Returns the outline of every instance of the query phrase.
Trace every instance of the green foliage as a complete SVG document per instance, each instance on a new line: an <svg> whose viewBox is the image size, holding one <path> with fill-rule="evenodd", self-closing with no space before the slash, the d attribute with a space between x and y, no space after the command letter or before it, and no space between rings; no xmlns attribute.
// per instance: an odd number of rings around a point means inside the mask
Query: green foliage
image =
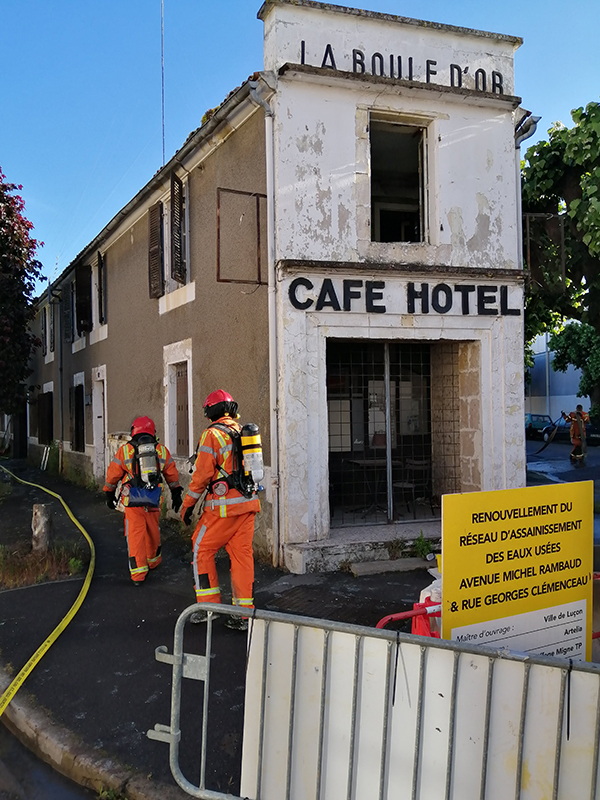
<svg viewBox="0 0 600 800"><path fill-rule="evenodd" d="M600 335L600 103L594 102L572 111L573 128L557 123L548 130L548 141L538 142L527 150L522 166L523 213L539 215L529 218L524 237L524 257L529 276L525 305L526 364L530 367L531 355L527 345L540 333L558 331L557 338L550 343L550 348L559 347L561 353L555 360L555 368L564 371L570 362L586 371L579 388L581 394L594 396L600 383L600 372L597 368L596 343L591 341L591 333L587 328L568 330L562 327L565 319L582 321Z"/></svg>
<svg viewBox="0 0 600 800"><path fill-rule="evenodd" d="M552 329L561 317L583 319L600 331L600 104L594 102L571 113L575 124L571 129L556 123L548 132L548 141L540 141L526 151L522 172L523 212L549 216L530 220L530 245L525 234L525 259L531 279L526 305L527 340L539 332ZM561 255L563 234L565 247L564 276Z"/></svg>
<svg viewBox="0 0 600 800"><path fill-rule="evenodd" d="M413 550L416 556L421 558L425 558L432 550L431 542L424 538L423 532L421 530L419 537L414 541L413 546Z"/></svg>
<svg viewBox="0 0 600 800"><path fill-rule="evenodd" d="M554 354L552 366L555 371L565 372L570 364L582 371L578 392L578 396L590 396L594 405L600 402L600 336L594 328L587 323L572 322L553 333L549 340L549 347Z"/></svg>
<svg viewBox="0 0 600 800"><path fill-rule="evenodd" d="M0 168L0 413L14 413L22 409L27 393L25 382L32 371L28 364L33 349L40 342L30 331L29 326L34 316L33 296L36 280L40 277L42 265L35 257L39 242L29 236L33 226L23 215L24 203L21 197L15 193L23 187L7 182Z"/></svg>

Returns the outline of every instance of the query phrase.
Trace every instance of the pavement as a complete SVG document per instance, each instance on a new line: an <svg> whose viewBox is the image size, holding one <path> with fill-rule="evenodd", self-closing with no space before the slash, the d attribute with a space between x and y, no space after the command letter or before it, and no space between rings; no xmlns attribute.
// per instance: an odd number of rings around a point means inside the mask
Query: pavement
<svg viewBox="0 0 600 800"><path fill-rule="evenodd" d="M189 796L174 783L169 767L168 745L147 739L146 732L157 723L170 723L171 666L155 661L155 649L163 644L172 653L174 625L180 613L194 603L190 533L176 518L162 520L163 564L138 588L129 579L121 515L105 507L102 493L69 484L22 462L1 462L23 480L44 486L61 495L93 540L96 550L96 566L90 589L79 611L27 678L0 719L30 749L64 775L94 791L111 790L133 800L182 800ZM425 569L354 576L346 572L293 575L256 563L255 604L260 608L371 626L388 614L409 609L432 579ZM213 659L211 667L210 729L206 782L207 788L238 795L243 715L246 635L229 630L218 619L213 626ZM69 610L83 587L83 575L65 580L39 583L24 588L0 591L0 694ZM81 541L85 552L87 544L58 501L37 488L11 481L12 492L0 503L0 545L8 547L31 539L31 515L34 502L52 503L55 541ZM528 442L528 484L594 479L596 500L600 505L600 449L591 449L584 465L573 469L568 460L569 445L552 444L537 456L542 442ZM184 680L182 702L180 764L189 781L197 782L199 763L202 683ZM205 626L186 625L184 651L204 653ZM221 588L229 588L227 556L218 560ZM594 560L600 563L600 517L596 517ZM398 629L409 630L407 622Z"/></svg>

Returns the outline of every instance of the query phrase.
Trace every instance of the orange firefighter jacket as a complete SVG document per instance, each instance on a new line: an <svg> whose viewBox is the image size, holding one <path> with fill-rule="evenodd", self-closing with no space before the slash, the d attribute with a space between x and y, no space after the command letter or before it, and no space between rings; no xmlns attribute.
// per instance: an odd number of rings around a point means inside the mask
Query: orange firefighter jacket
<svg viewBox="0 0 600 800"><path fill-rule="evenodd" d="M233 445L232 438L219 429L209 426L202 434L199 441L193 473L188 490L183 502L182 515L187 507L194 506L212 480L217 481L233 472ZM204 508L217 514L221 517L225 517L260 511L260 501L255 493L251 498L245 498L236 488L229 488L224 496L216 496L212 491L208 492ZM228 415L214 421L240 432L241 426Z"/></svg>
<svg viewBox="0 0 600 800"><path fill-rule="evenodd" d="M109 465L103 492L114 492L117 487L118 481L122 480L123 484L130 484L134 478L135 449L129 442L119 448L115 456ZM176 488L180 486L178 472L174 461L168 449L164 445L156 444L156 451L161 472L170 488Z"/></svg>
<svg viewBox="0 0 600 800"><path fill-rule="evenodd" d="M581 441L581 436L585 437L585 426L589 421L589 416L587 412L581 412L579 419L576 410L575 412L571 412L567 415L563 413L563 417L565 421L570 422L570 436L571 440ZM581 424L581 430L579 429Z"/></svg>

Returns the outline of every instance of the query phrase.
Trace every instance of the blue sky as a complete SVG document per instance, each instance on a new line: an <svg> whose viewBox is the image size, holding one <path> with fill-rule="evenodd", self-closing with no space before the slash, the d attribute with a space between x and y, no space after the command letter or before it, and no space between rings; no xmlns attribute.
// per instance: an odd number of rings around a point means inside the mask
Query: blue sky
<svg viewBox="0 0 600 800"><path fill-rule="evenodd" d="M0 75L0 165L8 180L23 185L22 195L37 238L46 243L39 253L46 275L54 279L162 165L161 98L161 0L51 0L0 0L0 28L2 39L2 69ZM526 108L542 117L537 135L525 145L545 137L546 129L557 119L571 126L570 109L600 100L600 0L542 0L487 2L480 0L367 0L353 5L372 10L520 36L525 40L515 57L516 90ZM256 18L260 0L164 0L165 74L165 149L167 161L182 144L189 133L200 125L201 116L262 65L262 22Z"/></svg>

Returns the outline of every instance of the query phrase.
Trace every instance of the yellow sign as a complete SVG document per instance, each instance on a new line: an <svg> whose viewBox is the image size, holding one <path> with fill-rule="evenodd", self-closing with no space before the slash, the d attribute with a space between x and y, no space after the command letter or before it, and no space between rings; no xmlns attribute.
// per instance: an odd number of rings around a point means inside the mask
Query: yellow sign
<svg viewBox="0 0 600 800"><path fill-rule="evenodd" d="M509 490L446 495L442 499L442 548L443 594L442 637L465 643L502 647L531 654L591 660L593 576L593 481L586 481Z"/></svg>

